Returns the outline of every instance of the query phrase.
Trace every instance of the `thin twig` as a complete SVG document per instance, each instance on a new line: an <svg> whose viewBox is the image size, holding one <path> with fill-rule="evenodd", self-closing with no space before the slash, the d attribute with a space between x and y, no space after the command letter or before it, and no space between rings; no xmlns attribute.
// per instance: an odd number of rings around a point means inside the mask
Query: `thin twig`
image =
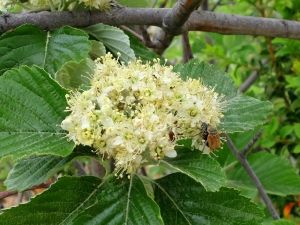
<svg viewBox="0 0 300 225"><path fill-rule="evenodd" d="M258 71L253 71L249 77L243 82L239 88L239 91L243 93L247 91L255 81L259 78L259 74Z"/></svg>
<svg viewBox="0 0 300 225"><path fill-rule="evenodd" d="M240 153L241 154L242 154L245 158L251 149L259 139L260 138L262 134L262 130L261 130L257 132L254 136L247 144Z"/></svg>
<svg viewBox="0 0 300 225"><path fill-rule="evenodd" d="M142 41L145 45L146 46L150 48L156 48L156 47L152 41L149 34L147 30L147 26L140 26L140 28L143 40Z"/></svg>
<svg viewBox="0 0 300 225"><path fill-rule="evenodd" d="M183 53L183 62L185 63L189 61L189 60L193 58L192 50L190 44L189 39L188 32L184 32L182 35L182 39Z"/></svg>
<svg viewBox="0 0 300 225"><path fill-rule="evenodd" d="M229 148L233 154L238 160L241 164L245 170L256 187L260 195L268 210L272 216L272 218L276 220L280 218L276 210L273 205L271 200L267 194L261 182L253 170L251 166L246 158L243 154L240 154L240 153L234 144L231 139L227 134L227 144Z"/></svg>
<svg viewBox="0 0 300 225"><path fill-rule="evenodd" d="M82 163L77 160L76 159L73 163L73 165L77 170L77 172L79 176L83 176L87 174L84 167Z"/></svg>
<svg viewBox="0 0 300 225"><path fill-rule="evenodd" d="M211 9L210 11L215 11L216 8L221 4L222 0L218 0L215 4Z"/></svg>
<svg viewBox="0 0 300 225"><path fill-rule="evenodd" d="M121 25L120 27L121 29L126 31L130 33L136 37L138 40L139 38L139 41L143 42L143 37L135 31L132 29L124 25Z"/></svg>
<svg viewBox="0 0 300 225"><path fill-rule="evenodd" d="M272 38L268 37L266 37L267 48L269 53L270 59L272 63L272 67L274 67L276 64L276 59L275 52L272 42ZM259 6L258 4L253 4L256 9L260 12L261 16L265 18L266 17L268 17L268 10L266 10L266 8L262 6L262 2L259 2Z"/></svg>
<svg viewBox="0 0 300 225"><path fill-rule="evenodd" d="M168 2L168 0L164 0L160 5L159 8L165 8Z"/></svg>
<svg viewBox="0 0 300 225"><path fill-rule="evenodd" d="M136 31L127 26L123 25L122 25L118 27L122 28L121 29L130 33L133 35L147 47L150 48L157 48L157 46L152 42L148 33L147 30L146 26L141 26L137 29L139 29L141 34L140 34Z"/></svg>
<svg viewBox="0 0 300 225"><path fill-rule="evenodd" d="M274 47L272 43L272 38L268 37L267 36L266 40L268 48L268 50L272 64L272 67L275 67L276 65L276 55Z"/></svg>
<svg viewBox="0 0 300 225"><path fill-rule="evenodd" d="M208 10L209 9L209 5L208 0L203 0L201 5L201 9L204 10Z"/></svg>

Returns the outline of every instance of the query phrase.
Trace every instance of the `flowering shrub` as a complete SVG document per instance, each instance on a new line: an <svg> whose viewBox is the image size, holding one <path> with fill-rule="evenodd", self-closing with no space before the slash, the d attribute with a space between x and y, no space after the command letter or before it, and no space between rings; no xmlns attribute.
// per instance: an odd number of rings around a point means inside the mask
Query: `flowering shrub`
<svg viewBox="0 0 300 225"><path fill-rule="evenodd" d="M91 146L99 153L105 156L112 157L116 160L116 169L121 172L134 173L144 162L161 159L165 156L170 157L176 157L175 145L177 140L191 138L193 147L209 151L201 134L201 125L205 123L217 128L222 116L222 97L211 89L203 85L199 80L191 79L184 81L176 73L172 72L172 66L161 66L157 60L152 64L144 64L140 61L131 62L127 65L118 63L118 59L113 59L111 53L96 61L96 69L91 81L91 88L83 92L75 92L68 96L68 109L71 113L62 123L62 128L69 132L68 137L77 144L81 144Z"/></svg>
<svg viewBox="0 0 300 225"><path fill-rule="evenodd" d="M233 176L237 162L231 160L226 149L216 152L218 158L209 152L219 146L219 141L210 146L210 141L218 131L227 133L240 132L253 129L264 123L272 107L268 102L239 94L231 79L221 71L196 59L173 67L164 65L139 44L135 46L120 29L102 24L97 24L83 29L64 27L46 32L33 25L23 25L0 36L0 102L2 106L0 112L0 159L10 156L17 160L5 181L6 189L24 191L48 181L52 182L49 190L20 206L5 210L0 215L0 225L31 224L139 224L149 225L200 224L224 224L228 225L247 224L260 225L264 218L264 214L260 207L231 187L241 181ZM281 161L281 169L297 184L298 175ZM142 61L146 53L152 62ZM290 192L298 192L298 186L294 185ZM270 159L268 155L263 157L263 163ZM84 176L78 172L72 172L83 169ZM112 56L122 52L116 59ZM221 160L225 160L229 163L224 165ZM94 167L99 169L96 174Z"/></svg>

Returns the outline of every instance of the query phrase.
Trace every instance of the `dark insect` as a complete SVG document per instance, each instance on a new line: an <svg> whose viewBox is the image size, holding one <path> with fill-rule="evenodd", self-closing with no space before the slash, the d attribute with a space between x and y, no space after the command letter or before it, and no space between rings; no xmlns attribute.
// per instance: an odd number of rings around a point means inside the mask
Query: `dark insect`
<svg viewBox="0 0 300 225"><path fill-rule="evenodd" d="M169 131L169 139L171 142L175 141L175 135L173 131Z"/></svg>
<svg viewBox="0 0 300 225"><path fill-rule="evenodd" d="M205 143L211 150L215 150L221 147L221 141L220 134L217 129L214 128L208 124L204 123L202 123L201 128L201 132L202 138L205 142Z"/></svg>

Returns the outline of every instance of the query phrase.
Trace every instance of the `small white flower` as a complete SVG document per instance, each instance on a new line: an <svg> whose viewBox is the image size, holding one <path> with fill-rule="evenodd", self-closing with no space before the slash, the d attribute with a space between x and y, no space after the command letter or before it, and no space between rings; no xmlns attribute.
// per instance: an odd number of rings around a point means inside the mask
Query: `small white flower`
<svg viewBox="0 0 300 225"><path fill-rule="evenodd" d="M90 128L91 126L88 116L89 115L83 115L81 119L81 128L84 129Z"/></svg>
<svg viewBox="0 0 300 225"><path fill-rule="evenodd" d="M117 146L119 146L123 144L124 142L123 138L120 136L118 136L114 138L112 142L112 145Z"/></svg>
<svg viewBox="0 0 300 225"><path fill-rule="evenodd" d="M101 122L104 128L114 127L113 126L115 125L112 119L113 118L107 117L105 119L104 117L102 121L101 119Z"/></svg>
<svg viewBox="0 0 300 225"><path fill-rule="evenodd" d="M171 158L175 158L177 156L177 152L174 150L168 150L170 151L166 151L165 154L167 157Z"/></svg>
<svg viewBox="0 0 300 225"><path fill-rule="evenodd" d="M72 126L73 128L74 124L71 117L69 116L67 117L65 117L67 118L63 120L61 124L62 129L66 130L70 130Z"/></svg>

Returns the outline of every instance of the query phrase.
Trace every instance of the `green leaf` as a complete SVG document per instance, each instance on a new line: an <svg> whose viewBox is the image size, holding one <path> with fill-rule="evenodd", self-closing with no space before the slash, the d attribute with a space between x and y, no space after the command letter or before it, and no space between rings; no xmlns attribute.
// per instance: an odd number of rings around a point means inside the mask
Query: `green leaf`
<svg viewBox="0 0 300 225"><path fill-rule="evenodd" d="M45 55L44 64L45 70L52 74L59 70L59 69L65 62L73 60L79 61L79 60L87 58L90 50L90 43L88 40L88 35L81 30L70 27L64 27L56 30L52 33L47 32L47 40L45 50Z"/></svg>
<svg viewBox="0 0 300 225"><path fill-rule="evenodd" d="M271 225L298 225L294 222L289 220L283 219L279 219L281 220L273 221L273 224Z"/></svg>
<svg viewBox="0 0 300 225"><path fill-rule="evenodd" d="M0 74L4 73L7 70L14 67L25 64L26 65L43 65L44 61L45 49L46 38L47 36L45 32L36 27L32 25L24 25L12 30L7 32L1 35L0 40Z"/></svg>
<svg viewBox="0 0 300 225"><path fill-rule="evenodd" d="M90 43L88 39L88 35L84 32L75 28L65 27L59 29L52 32L46 32L33 25L23 25L13 30L5 33L0 38L0 74L11 68L21 65L37 65L43 68L51 74L53 75L64 63L71 60L75 60L77 61L88 57L88 53L90 49Z"/></svg>
<svg viewBox="0 0 300 225"><path fill-rule="evenodd" d="M32 199L29 203L20 205L19 207L4 210L0 217L0 225L24 225L31 224L29 225L51 224L56 225L71 224L72 219L76 217L82 210L94 204L97 200L96 196L101 188L101 180L95 177L62 177L44 193Z"/></svg>
<svg viewBox="0 0 300 225"><path fill-rule="evenodd" d="M300 123L297 123L293 125L294 129L294 131L297 137L300 138Z"/></svg>
<svg viewBox="0 0 300 225"><path fill-rule="evenodd" d="M106 50L105 47L102 42L97 41L93 40L89 41L91 42L91 50L89 54L92 59L96 59L100 57L105 55L106 54Z"/></svg>
<svg viewBox="0 0 300 225"><path fill-rule="evenodd" d="M174 67L174 71L180 73L181 76L184 80L188 78L200 79L206 86L214 87L214 89L217 93L222 94L224 95L226 99L232 98L236 96L237 94L237 89L234 84L231 78L226 74L212 65L209 65L198 61L198 60L194 59L187 62L189 63L183 64L179 64Z"/></svg>
<svg viewBox="0 0 300 225"><path fill-rule="evenodd" d="M281 126L281 129L280 127L279 132L280 136L284 138L291 134L293 131L293 126L289 125L284 125L286 126Z"/></svg>
<svg viewBox="0 0 300 225"><path fill-rule="evenodd" d="M162 216L166 225L229 225L259 225L263 218L263 213L257 206L248 199L238 194L238 192L232 189L223 188L218 192L206 192L203 187L192 179L185 175L177 173L169 175L157 181L157 186L155 190L155 199L161 209Z"/></svg>
<svg viewBox="0 0 300 225"><path fill-rule="evenodd" d="M35 185L42 183L46 180L52 175L56 173L59 169L68 162L67 157L63 157L50 155L42 155L38 156L30 156L26 158L22 159L15 164L13 168L10 172L4 184L7 186L7 189L12 190L23 191Z"/></svg>
<svg viewBox="0 0 300 225"><path fill-rule="evenodd" d="M276 52L275 56L279 58L281 57L290 56L298 56L300 49L299 42L296 40L288 40L281 38L277 38L273 39L272 43L274 43L278 50Z"/></svg>
<svg viewBox="0 0 300 225"><path fill-rule="evenodd" d="M103 224L107 225L111 224L116 225L130 224L153 225L163 224L158 207L154 201L148 196L142 183L136 176L132 180L124 179L109 178L102 183L97 177L63 177L48 190L35 198L31 202L19 206L19 207L6 210L0 216L0 225L6 225L29 224L33 225L48 224L58 224L62 225L71 224Z"/></svg>
<svg viewBox="0 0 300 225"><path fill-rule="evenodd" d="M278 135L278 130L280 130L280 123L279 118L274 116L270 119L269 120L267 124L263 126L263 132L260 143L260 146L264 148L270 148L275 145L277 141L276 139L277 133Z"/></svg>
<svg viewBox="0 0 300 225"><path fill-rule="evenodd" d="M266 120L272 109L272 104L267 101L261 101L257 99L247 96L239 95L227 101L223 119L222 119L221 123L220 128L224 130L228 133L235 132L242 132L247 130L251 130L258 126L263 124Z"/></svg>
<svg viewBox="0 0 300 225"><path fill-rule="evenodd" d="M4 156L11 155L18 157L30 154L53 154L63 156L70 154L74 148L74 144L67 141L66 134L59 125L66 116L65 109L67 105L65 97L66 91L59 86L45 71L37 67L31 67L23 66L18 69L14 69L7 71L4 75L0 77L0 105L5 106L0 108L0 158Z"/></svg>
<svg viewBox="0 0 300 225"><path fill-rule="evenodd" d="M300 144L299 144L295 146L293 150L293 153L298 154L300 153Z"/></svg>
<svg viewBox="0 0 300 225"><path fill-rule="evenodd" d="M72 90L84 87L89 86L90 82L90 78L94 71L94 66L95 66L93 61L87 58L82 60L78 62L74 61L70 61L64 64L59 71L55 74L55 78L63 87L68 89L72 89Z"/></svg>
<svg viewBox="0 0 300 225"><path fill-rule="evenodd" d="M102 42L114 55L117 55L118 51L121 55L120 56L120 60L126 62L126 63L130 61L135 59L135 55L133 50L130 48L130 44L128 36L121 30L118 28L111 26L99 23L88 27L84 29L87 32L98 40Z"/></svg>
<svg viewBox="0 0 300 225"><path fill-rule="evenodd" d="M80 224L90 225L94 224L101 225L105 225L109 224L114 225L136 225L134 224L143 225L162 225L163 223L158 205L148 196L142 182L135 176L130 182L126 181L122 182L115 181L104 185L101 192L97 197L99 201L91 207L82 212L74 222L75 225L82 225Z"/></svg>
<svg viewBox="0 0 300 225"><path fill-rule="evenodd" d="M42 183L52 176L58 171L75 157L78 155L74 153L66 157L50 155L35 155L24 158L20 160L15 164L13 168L9 173L7 178L4 183L9 190L16 190L21 192L29 188Z"/></svg>
<svg viewBox="0 0 300 225"><path fill-rule="evenodd" d="M161 57L154 52L144 46L136 37L129 33L125 33L129 36L130 41L130 45L132 49L133 49L135 54L137 58L139 58L144 61L153 61L153 59L156 59Z"/></svg>
<svg viewBox="0 0 300 225"><path fill-rule="evenodd" d="M248 157L248 159L250 164L254 171L261 181L267 193L282 196L298 194L300 193L300 178L293 167L292 167L288 161L275 155L264 152L253 154ZM247 175L243 168L238 164L233 167L227 171L227 176L229 181L229 185L233 187L241 188L256 189Z"/></svg>
<svg viewBox="0 0 300 225"><path fill-rule="evenodd" d="M278 219L280 220L272 220L265 222L263 222L263 225L297 225L296 223L290 220L282 219Z"/></svg>
<svg viewBox="0 0 300 225"><path fill-rule="evenodd" d="M52 155L34 155L20 159L14 166L10 171L7 178L4 183L9 190L16 190L20 192L39 184L40 184L46 181L52 176L62 169L67 164L76 157L83 156L95 156L95 153L91 152L89 147L80 146L74 150L71 154L65 157L58 156Z"/></svg>
<svg viewBox="0 0 300 225"><path fill-rule="evenodd" d="M217 191L221 187L225 185L225 175L220 166L218 162L208 155L205 155L200 152L196 150L192 151L186 148L179 148L177 151L177 158L170 158L163 161L165 163L176 171L183 173L189 176L198 182L202 184L205 189L209 191Z"/></svg>
<svg viewBox="0 0 300 225"><path fill-rule="evenodd" d="M289 88L295 89L296 90L292 90L295 91L296 93L299 92L300 92L300 78L299 76L295 77L289 76L285 76L285 78L287 82L287 83L286 87Z"/></svg>

